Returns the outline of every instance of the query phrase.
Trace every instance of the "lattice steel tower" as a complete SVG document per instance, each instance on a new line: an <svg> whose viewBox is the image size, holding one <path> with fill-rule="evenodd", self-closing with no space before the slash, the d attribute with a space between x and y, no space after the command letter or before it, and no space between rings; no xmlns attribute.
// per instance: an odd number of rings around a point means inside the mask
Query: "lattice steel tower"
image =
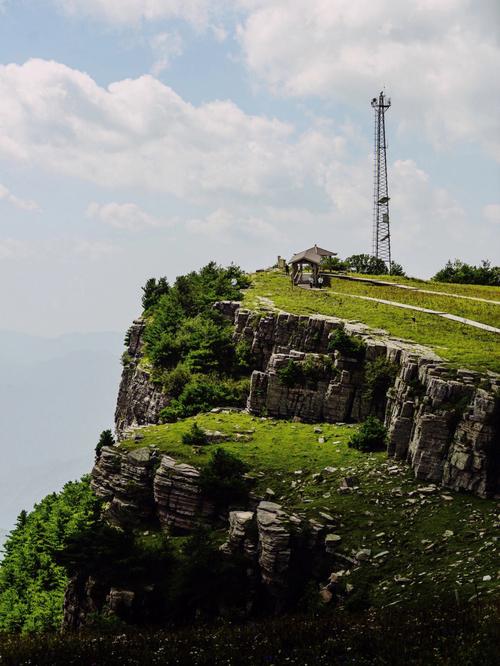
<svg viewBox="0 0 500 666"><path fill-rule="evenodd" d="M385 113L391 105L391 99L385 97L383 92L380 92L379 97L372 98L371 105L375 112L374 139L374 201L372 255L383 260L391 271L391 245L390 238L389 205L386 152Z"/></svg>

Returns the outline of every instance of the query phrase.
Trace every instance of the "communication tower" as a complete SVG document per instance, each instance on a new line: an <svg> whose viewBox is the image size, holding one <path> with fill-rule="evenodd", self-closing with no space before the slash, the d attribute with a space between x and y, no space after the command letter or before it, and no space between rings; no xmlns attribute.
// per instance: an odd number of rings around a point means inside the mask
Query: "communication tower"
<svg viewBox="0 0 500 666"><path fill-rule="evenodd" d="M374 138L374 201L372 255L384 261L387 265L390 273L391 267L391 244L390 237L389 202L386 151L385 114L391 105L391 99L385 97L384 92L380 92L379 96L372 99L371 105L375 113Z"/></svg>

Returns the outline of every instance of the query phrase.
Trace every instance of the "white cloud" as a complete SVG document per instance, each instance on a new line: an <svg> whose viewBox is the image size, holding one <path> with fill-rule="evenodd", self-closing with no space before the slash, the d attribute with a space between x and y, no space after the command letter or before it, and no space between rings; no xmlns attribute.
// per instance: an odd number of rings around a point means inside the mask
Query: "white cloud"
<svg viewBox="0 0 500 666"><path fill-rule="evenodd" d="M26 200L18 197L12 194L8 188L1 184L0 185L0 201L5 201L10 204L16 207L24 210L31 211L40 210L39 205L35 202L31 200Z"/></svg>
<svg viewBox="0 0 500 666"><path fill-rule="evenodd" d="M170 66L172 59L181 55L183 51L183 41L178 32L169 33L163 32L155 35L151 38L150 43L155 59L151 72L154 76L158 76L166 69Z"/></svg>
<svg viewBox="0 0 500 666"><path fill-rule="evenodd" d="M149 228L168 227L172 226L175 222L174 220L165 218L164 219L153 216L143 210L137 205L133 203L127 203L121 204L114 202L106 204L100 204L93 202L88 205L86 213L89 218L97 219L114 228L131 231L137 231Z"/></svg>
<svg viewBox="0 0 500 666"><path fill-rule="evenodd" d="M403 129L424 130L437 147L461 140L479 142L490 153L500 159L500 117L498 113L499 87L494 85L500 69L500 46L496 34L500 13L499 5L492 2L473 3L468 0L449 0L445 2L385 0L330 0L266 0L266 2L243 2L249 13L237 30L248 68L276 93L291 96L318 95L367 109L370 100L384 85L393 96L394 106L391 113Z"/></svg>
<svg viewBox="0 0 500 666"><path fill-rule="evenodd" d="M483 215L484 219L491 223L500 224L500 204L489 204L484 206L482 210Z"/></svg>
<svg viewBox="0 0 500 666"><path fill-rule="evenodd" d="M190 232L216 238L221 242L230 243L237 237L258 242L277 243L283 241L283 236L278 229L271 213L271 222L265 220L259 216L245 215L237 211L233 212L223 208L219 208L203 218L196 218L188 221L186 225Z"/></svg>
<svg viewBox="0 0 500 666"><path fill-rule="evenodd" d="M137 23L141 21L153 21L165 19L182 19L197 27L205 27L211 15L217 11L221 5L226 4L218 0L55 0L56 4L63 8L70 15L80 15L93 17L118 24Z"/></svg>
<svg viewBox="0 0 500 666"><path fill-rule="evenodd" d="M199 201L212 200L221 194L276 199L303 186L318 158L332 160L342 149L342 139L324 131L309 131L297 137L291 125L271 118L246 114L231 101L214 101L195 106L184 101L172 89L150 76L116 82L105 88L100 87L87 75L58 63L39 60L31 60L21 66L13 64L0 67L0 123L9 141L0 144L0 156L19 160L66 175L82 178L104 187L137 187L169 193Z"/></svg>

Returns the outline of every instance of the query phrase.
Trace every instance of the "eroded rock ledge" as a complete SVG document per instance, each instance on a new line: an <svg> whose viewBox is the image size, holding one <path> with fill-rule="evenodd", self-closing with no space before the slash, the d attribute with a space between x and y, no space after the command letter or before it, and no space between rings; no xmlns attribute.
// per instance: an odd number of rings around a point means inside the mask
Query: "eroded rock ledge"
<svg viewBox="0 0 500 666"><path fill-rule="evenodd" d="M358 422L372 412L384 420L389 432L388 455L409 461L418 479L439 483L456 490L469 490L481 496L500 494L500 376L491 373L484 375L466 370L452 370L432 350L408 341L392 338L384 331L371 329L362 324L346 322L337 318L317 315L301 316L284 313L257 313L241 308L238 302L221 302L214 305L234 326L234 341L247 344L251 352L253 367L250 392L247 407L252 413L290 419L296 418L310 422ZM168 403L168 397L150 381L148 373L140 367L143 321L138 320L132 325L128 352L132 361L124 368L116 413L116 426L119 436L130 427L157 422L160 410ZM365 368L379 357L393 363L397 370L395 383L376 405L366 394ZM314 380L296 386L284 385L279 372L291 361L300 365L310 361L313 356L320 364L322 359L329 359L325 372ZM367 347L363 358L352 358L337 351L329 352L329 339L341 326L349 336L361 337Z"/></svg>

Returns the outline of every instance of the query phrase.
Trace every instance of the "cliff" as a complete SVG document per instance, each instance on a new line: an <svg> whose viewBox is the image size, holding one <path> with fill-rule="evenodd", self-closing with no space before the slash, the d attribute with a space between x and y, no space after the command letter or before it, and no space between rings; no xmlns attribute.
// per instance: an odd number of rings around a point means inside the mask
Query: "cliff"
<svg viewBox="0 0 500 666"><path fill-rule="evenodd" d="M311 422L359 422L372 412L384 419L388 430L388 455L409 462L417 479L440 484L456 490L467 490L484 497L500 493L500 376L493 373L485 375L463 369L452 369L429 349L404 340L389 337L384 331L371 329L361 324L323 316L300 316L284 313L256 313L241 308L238 303L225 301L214 306L234 325L234 343L245 343L251 351L252 369L250 391L247 408L252 413ZM116 412L116 427L119 437L129 428L158 422L159 411L168 403L168 397L150 381L149 374L140 367L143 323L138 319L132 326L128 351L132 361L124 368ZM386 360L395 370L393 385L376 400L367 390L367 369L378 359ZM357 356L330 348L332 335L340 329L363 342L364 353ZM280 371L291 362L306 370L312 362L317 371L313 377L296 385L284 384Z"/></svg>
<svg viewBox="0 0 500 666"><path fill-rule="evenodd" d="M252 367L246 417L263 423L264 430L278 423L271 418L287 419L292 441L296 422L323 423L322 427L308 426L318 442L325 443L325 423L357 423L373 413L385 420L388 434L387 452L390 459L381 470L364 463L358 468L331 467L334 450L326 454L327 463L305 476L302 469L288 468L284 476L301 510L290 510L286 492L275 499L272 487L250 495L247 502L215 508L200 486L201 464L178 460L172 451L163 452L154 444L142 445L148 431L132 433L135 427L158 423L159 412L170 401L143 367L142 352L143 320L133 322L116 410L116 428L119 438L129 437L125 446L104 447L91 473L93 491L103 500L105 521L127 531L161 531L170 535L191 535L200 523L226 533L219 552L228 558L235 558L246 579L245 613L265 609L281 610L300 594L302 584L313 579L324 603L343 596L353 587L344 577L357 572L368 559L374 569L388 557L393 539L375 555L359 536L370 532L373 519L354 531L350 550L342 548L340 532L360 509L351 509L341 518L336 512L346 494L366 503L362 515L374 516L372 504L380 506L380 489L387 485L391 500L384 511L413 525L417 511L416 502L447 515L440 503L454 498L437 494L437 486L470 492L481 497L500 495L500 441L499 376L451 368L429 349L404 340L392 338L382 331L332 317L250 312L234 302L220 302L215 306L234 327L234 344L246 346ZM75 628L85 623L89 614L102 613L144 621L144 614L152 611L154 596L162 584L155 580L130 581L125 587L105 585L100 580L76 576L71 582L66 593L64 626ZM403 492L400 485L406 462L418 481ZM232 432L234 442L252 442L254 428L242 437L240 429ZM314 518L306 511L311 494L318 497ZM399 514L392 513L391 501L406 495ZM417 529L414 557L420 557L421 545ZM375 538L384 540L388 522ZM401 537L408 549L408 531ZM222 443L232 436L220 433Z"/></svg>

